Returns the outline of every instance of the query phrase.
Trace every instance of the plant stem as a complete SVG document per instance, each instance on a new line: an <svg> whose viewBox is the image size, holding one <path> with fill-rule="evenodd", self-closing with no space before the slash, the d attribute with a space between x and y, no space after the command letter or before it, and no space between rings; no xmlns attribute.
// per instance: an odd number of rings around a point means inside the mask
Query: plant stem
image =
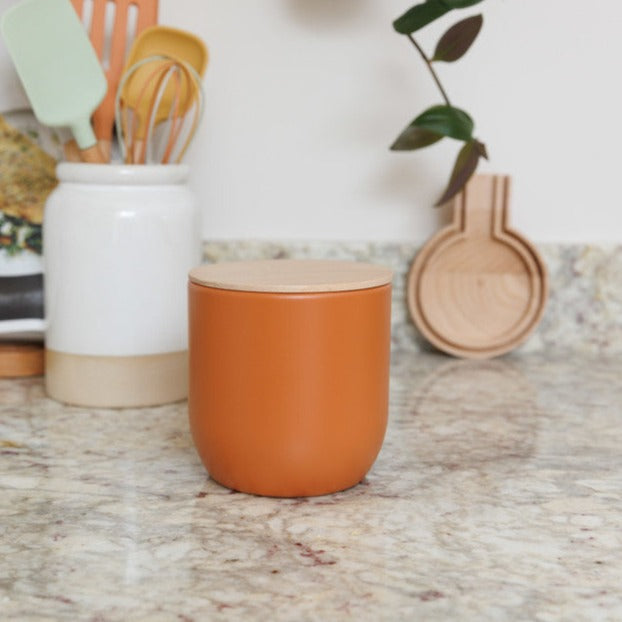
<svg viewBox="0 0 622 622"><path fill-rule="evenodd" d="M411 34L407 34L407 36L415 47L425 62L432 76L440 91L443 98L448 106L451 106L451 103L436 73L429 58L426 55L423 50L416 41Z"/></svg>

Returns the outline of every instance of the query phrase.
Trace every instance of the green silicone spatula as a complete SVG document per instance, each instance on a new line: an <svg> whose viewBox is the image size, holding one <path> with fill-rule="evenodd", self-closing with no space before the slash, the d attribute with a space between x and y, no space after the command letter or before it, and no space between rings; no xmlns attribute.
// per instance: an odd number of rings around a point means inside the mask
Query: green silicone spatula
<svg viewBox="0 0 622 622"><path fill-rule="evenodd" d="M80 149L81 158L88 162L104 162L90 122L90 117L106 94L107 82L101 65L78 17L69 0L25 0L3 13L0 28L8 50L38 120L47 126L69 126Z"/></svg>

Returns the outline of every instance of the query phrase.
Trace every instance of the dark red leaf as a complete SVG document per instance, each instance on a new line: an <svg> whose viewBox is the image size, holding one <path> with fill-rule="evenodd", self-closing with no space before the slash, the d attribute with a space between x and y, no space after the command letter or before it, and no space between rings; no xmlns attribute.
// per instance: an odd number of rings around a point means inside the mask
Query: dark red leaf
<svg viewBox="0 0 622 622"><path fill-rule="evenodd" d="M473 140L466 143L460 151L457 158L448 184L443 194L434 206L439 207L448 201L461 191L475 171L480 157L480 144L477 140Z"/></svg>
<svg viewBox="0 0 622 622"><path fill-rule="evenodd" d="M471 46L480 32L483 23L483 19L482 15L477 15L465 19L457 23L447 30L442 36L437 45L432 59L433 61L454 62L463 56Z"/></svg>

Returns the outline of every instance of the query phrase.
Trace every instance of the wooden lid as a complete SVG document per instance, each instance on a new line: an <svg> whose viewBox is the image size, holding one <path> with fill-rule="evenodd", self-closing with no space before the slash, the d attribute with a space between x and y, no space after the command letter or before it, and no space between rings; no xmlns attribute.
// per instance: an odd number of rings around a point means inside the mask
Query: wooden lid
<svg viewBox="0 0 622 622"><path fill-rule="evenodd" d="M366 263L328 260L293 260L277 259L275 260L245 261L201 265L191 270L189 276L191 281L199 285L221 289L245 291L292 293L345 291L373 288L391 283L393 272L385 267Z"/></svg>

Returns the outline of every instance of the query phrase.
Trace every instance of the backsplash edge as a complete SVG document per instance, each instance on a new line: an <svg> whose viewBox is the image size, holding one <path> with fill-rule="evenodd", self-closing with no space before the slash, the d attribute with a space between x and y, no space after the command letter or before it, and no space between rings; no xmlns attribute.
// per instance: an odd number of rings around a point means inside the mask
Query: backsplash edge
<svg viewBox="0 0 622 622"><path fill-rule="evenodd" d="M596 355L612 355L622 353L622 244L542 244L537 246L549 271L549 298L541 321L532 335L516 352L572 351ZM270 241L254 240L208 240L203 242L203 262L212 262L276 258L306 259L310 258L364 261L386 265L394 270L392 319L393 347L402 350L422 351L433 349L421 337L410 319L406 303L405 288L408 271L419 247L405 242Z"/></svg>

